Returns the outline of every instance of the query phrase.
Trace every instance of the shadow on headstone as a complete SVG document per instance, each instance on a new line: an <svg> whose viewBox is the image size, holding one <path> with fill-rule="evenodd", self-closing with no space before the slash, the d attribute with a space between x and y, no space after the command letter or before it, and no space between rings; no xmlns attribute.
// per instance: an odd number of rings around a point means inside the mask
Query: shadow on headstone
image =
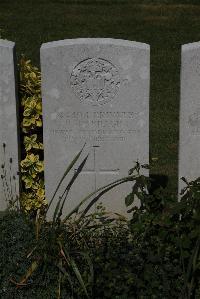
<svg viewBox="0 0 200 299"><path fill-rule="evenodd" d="M151 174L150 177L151 181L152 179L151 185L148 191L149 191L150 194L152 194L161 187L164 188L166 188L168 184L169 179L168 176L160 174Z"/></svg>

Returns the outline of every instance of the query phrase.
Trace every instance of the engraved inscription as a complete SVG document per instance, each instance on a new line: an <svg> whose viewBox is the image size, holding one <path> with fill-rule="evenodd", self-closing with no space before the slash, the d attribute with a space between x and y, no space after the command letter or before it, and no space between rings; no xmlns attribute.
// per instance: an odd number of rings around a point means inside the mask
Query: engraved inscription
<svg viewBox="0 0 200 299"><path fill-rule="evenodd" d="M51 132L54 135L61 136L66 142L71 141L78 142L83 140L88 141L97 142L110 141L114 141L123 142L139 133L142 128L138 127L138 125L140 118L140 113L129 111L114 111L110 112L106 111L99 111L91 112L87 111L83 112L79 111L68 111L68 112L57 113L57 118L54 122L54 126L52 127Z"/></svg>
<svg viewBox="0 0 200 299"><path fill-rule="evenodd" d="M196 112L189 116L189 118L188 122L191 128L192 128L192 132L194 135L199 134L200 134L200 109L196 111Z"/></svg>
<svg viewBox="0 0 200 299"><path fill-rule="evenodd" d="M70 82L72 88L75 94L78 96L82 103L90 104L95 106L102 105L110 101L115 97L119 90L120 84L120 78L119 73L117 69L113 64L106 60L99 58L91 58L83 61L78 64L73 70L71 75Z"/></svg>

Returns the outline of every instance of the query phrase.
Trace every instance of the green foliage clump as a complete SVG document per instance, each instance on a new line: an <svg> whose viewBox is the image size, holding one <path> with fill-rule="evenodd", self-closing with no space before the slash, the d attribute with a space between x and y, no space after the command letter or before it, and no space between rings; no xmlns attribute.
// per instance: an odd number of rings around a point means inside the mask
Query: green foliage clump
<svg viewBox="0 0 200 299"><path fill-rule="evenodd" d="M115 282L119 280L125 282L127 276L120 276L121 270L124 267L122 261L118 259L123 256L122 250L127 241L128 230L125 222L121 220L112 220L112 226L109 218L100 206L97 213L84 217L78 226L75 218L71 219L66 223L62 223L53 227L51 223L45 223L36 238L34 222L29 220L21 214L13 213L5 215L0 222L0 230L3 234L5 240L0 247L0 253L7 257L1 260L1 270L0 295L4 298L53 298L102 298L99 287L103 280L101 279L108 277L110 284L104 292L105 298L109 298L112 291L113 295L118 294L123 287L117 286L117 291L114 290ZM103 271L104 263L108 263L101 276L99 270ZM12 245L11 251L7 255L7 248ZM112 268L109 267L109 256L113 258L110 264ZM112 275L111 269L115 271L116 277ZM113 257L111 251L116 247ZM122 252L120 256L117 256L118 252ZM127 254L127 267L129 259ZM125 268L124 273L128 271ZM126 284L125 289L129 286Z"/></svg>
<svg viewBox="0 0 200 299"><path fill-rule="evenodd" d="M26 60L22 55L20 62L20 89L22 112L22 123L21 125L24 136L24 145L25 157L21 162L22 182L23 180L24 191L21 197L21 204L24 210L28 212L36 211L45 207L47 203L45 200L44 183L43 173L44 169L43 162L43 149L41 128L42 126L42 110L41 87L41 74L37 68L32 66L30 60Z"/></svg>
<svg viewBox="0 0 200 299"><path fill-rule="evenodd" d="M137 287L136 298L199 298L198 291L200 279L200 197L200 178L189 183L184 179L186 186L181 193L182 196L179 202L174 196L170 196L167 191L161 188L150 195L147 190L150 189L151 180L143 176L139 176L137 181L133 188L132 192L127 196L126 201L127 206L133 205L130 210L133 214L130 223L130 228L133 239L135 240L133 244L134 248L137 252L141 262L140 269L137 273ZM142 205L137 209L134 205L136 197L140 199Z"/></svg>
<svg viewBox="0 0 200 299"><path fill-rule="evenodd" d="M46 222L38 213L35 221L21 215L21 220L8 214L0 222L0 228L6 241L0 245L0 254L4 255L7 249L13 246L12 256L5 257L1 265L2 270L1 277L1 291L4 298L23 298L57 298L61 299L88 298L112 298L116 299L123 298L129 299L140 298L163 298L200 299L200 236L199 232L200 216L200 178L189 183L185 180L186 186L179 201L162 188L150 194L151 179L140 174L140 167L147 168L147 164L142 166L138 162L135 167L131 169L129 178L134 180L132 191L126 198L125 202L132 216L129 221L122 217L114 217L106 212L104 208L100 205L96 213L86 214L75 209L74 213L70 213L71 217L65 217L65 222L60 219L62 207L60 200L57 205L52 222ZM67 186L66 191L70 188L76 178L76 173ZM9 221L12 221L11 230L12 238L8 239L10 228ZM79 153L66 172L67 174L76 161ZM138 197L141 203L139 207L135 206L135 201ZM18 228L12 231L12 225ZM18 230L23 230L19 234ZM12 223L16 221L17 225ZM83 161L80 165L84 165Z"/></svg>
<svg viewBox="0 0 200 299"><path fill-rule="evenodd" d="M15 211L10 211L5 213L0 219L0 251L1 255L0 264L0 298L10 299L11 298L15 298L16 288L11 288L13 278L14 280L14 275L21 276L25 272L27 267L29 266L29 262L26 258L28 252L32 247L34 243L34 236L33 223L26 219L22 213Z"/></svg>

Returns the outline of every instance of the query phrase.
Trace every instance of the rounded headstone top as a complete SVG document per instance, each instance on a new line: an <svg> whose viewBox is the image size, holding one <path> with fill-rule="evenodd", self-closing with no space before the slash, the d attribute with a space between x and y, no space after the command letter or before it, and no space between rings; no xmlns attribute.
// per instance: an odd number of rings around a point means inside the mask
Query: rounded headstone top
<svg viewBox="0 0 200 299"><path fill-rule="evenodd" d="M190 43L182 45L182 52L184 52L192 50L199 49L200 47L200 42L193 42L195 43Z"/></svg>
<svg viewBox="0 0 200 299"><path fill-rule="evenodd" d="M15 44L14 42L2 39L0 39L0 47L5 47L12 48L16 45Z"/></svg>
<svg viewBox="0 0 200 299"><path fill-rule="evenodd" d="M93 45L98 44L112 45L130 47L142 49L147 50L151 49L150 48L150 46L148 44L139 42L126 40L109 38L78 38L74 39L68 39L50 42L49 42L42 44L41 49L41 50L53 47L58 47L74 45L87 44Z"/></svg>

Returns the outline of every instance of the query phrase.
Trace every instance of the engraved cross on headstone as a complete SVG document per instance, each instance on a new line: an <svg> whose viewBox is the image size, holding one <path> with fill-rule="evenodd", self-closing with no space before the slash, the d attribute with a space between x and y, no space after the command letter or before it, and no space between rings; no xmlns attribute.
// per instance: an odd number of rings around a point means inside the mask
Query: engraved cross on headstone
<svg viewBox="0 0 200 299"><path fill-rule="evenodd" d="M100 168L97 162L98 158L97 150L101 146L95 145L92 147L93 151L93 168L81 170L81 174L94 174L94 185L95 191L97 188L97 175L101 174L102 175L108 175L106 174L113 175L111 174L115 175L119 174L119 168L114 169ZM77 169L74 170L77 171Z"/></svg>

